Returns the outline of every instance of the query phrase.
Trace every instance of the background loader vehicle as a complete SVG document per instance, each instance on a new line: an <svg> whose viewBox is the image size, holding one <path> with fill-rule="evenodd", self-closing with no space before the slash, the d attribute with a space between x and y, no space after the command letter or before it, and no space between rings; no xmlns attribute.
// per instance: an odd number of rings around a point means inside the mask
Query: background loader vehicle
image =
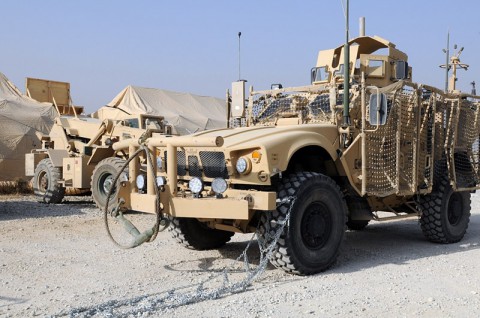
<svg viewBox="0 0 480 318"><path fill-rule="evenodd" d="M40 202L51 203L58 203L62 201L67 187L83 190L93 187L92 191L97 204L104 202L110 183L111 175L117 172L112 170L101 172L97 183L91 184L91 178L95 171L96 164L106 157L114 169L129 155L123 151L115 153L112 147L113 142L129 139L137 139L162 133L170 127L164 127L163 116L147 115L136 115L119 121L103 120L87 117L60 116L56 118L53 126L49 135L42 138L42 149L37 149L26 155L25 168L27 176L33 176L33 184L34 192Z"/></svg>
<svg viewBox="0 0 480 318"><path fill-rule="evenodd" d="M422 231L431 242L452 243L462 239L467 229L470 215L470 192L479 188L479 173L480 97L451 92L447 94L433 87L411 82L412 68L408 65L407 56L392 43L379 37L361 36L350 41L347 45L319 52L317 63L311 72L312 84L307 86L256 91L250 90L246 109L243 81L233 83L231 110L231 128L200 132L190 136L173 137L155 136L140 143L136 138L113 143L113 150L133 152L142 147L157 159L147 163L133 158L128 167L128 180L120 178L116 187L115 202L107 212L113 219L124 221L123 213L129 210L165 214L171 218L170 230L177 241L191 249L216 248L228 242L233 234L258 231L261 244L276 243L270 262L288 272L305 275L324 271L335 262L346 228L361 230L372 220L387 220L410 217L419 217ZM133 231L135 246L152 236L152 230L143 233ZM106 159L98 164L97 169L105 169L112 164ZM379 210L390 213L386 218Z"/></svg>

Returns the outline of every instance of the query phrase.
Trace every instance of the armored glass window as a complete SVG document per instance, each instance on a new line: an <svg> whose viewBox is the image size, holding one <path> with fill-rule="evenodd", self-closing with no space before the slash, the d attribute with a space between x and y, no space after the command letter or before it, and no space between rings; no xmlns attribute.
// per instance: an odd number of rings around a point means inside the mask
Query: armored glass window
<svg viewBox="0 0 480 318"><path fill-rule="evenodd" d="M367 75L370 77L384 77L385 75L385 67L384 65L385 61L381 60L368 60Z"/></svg>
<svg viewBox="0 0 480 318"><path fill-rule="evenodd" d="M312 83L315 82L319 82L328 81L329 79L329 73L327 70L327 66L322 66L324 67L316 67L312 69L311 79Z"/></svg>
<svg viewBox="0 0 480 318"><path fill-rule="evenodd" d="M126 119L124 120L125 126L135 128L139 128L139 122L137 118L132 118L134 119Z"/></svg>

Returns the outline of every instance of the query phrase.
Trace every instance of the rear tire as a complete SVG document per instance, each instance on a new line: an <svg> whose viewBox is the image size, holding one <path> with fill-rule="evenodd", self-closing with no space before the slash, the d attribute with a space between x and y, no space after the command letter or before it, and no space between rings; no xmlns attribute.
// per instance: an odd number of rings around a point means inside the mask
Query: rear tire
<svg viewBox="0 0 480 318"><path fill-rule="evenodd" d="M454 243L460 241L464 236L468 227L470 217L471 203L469 192L454 192L449 182L448 177L444 177L439 180L439 184L432 193L422 196L419 203L422 213L420 222L423 233L428 240L438 243Z"/></svg>
<svg viewBox="0 0 480 318"><path fill-rule="evenodd" d="M103 212L107 201L107 197L110 189L113 185L113 182L116 176L121 170L121 169L125 163L125 160L114 157L110 157L112 158L107 158L99 162L96 166L93 172L91 182L91 186L92 196L95 203ZM109 211L113 208L117 207L118 203L117 201L118 193L117 189L114 189L112 194L110 198L109 207ZM117 187L119 186L117 183Z"/></svg>
<svg viewBox="0 0 480 318"><path fill-rule="evenodd" d="M33 184L34 193L38 201L44 203L59 203L63 200L65 193L65 187L63 187L58 183L62 175L62 171L60 167L55 167L52 162L49 158L45 158L39 162L35 170Z"/></svg>
<svg viewBox="0 0 480 318"><path fill-rule="evenodd" d="M172 236L178 243L190 249L201 250L206 250L218 248L226 244L234 234L234 232L225 231L209 228L208 226L194 218L178 218L172 217L169 228Z"/></svg>
<svg viewBox="0 0 480 318"><path fill-rule="evenodd" d="M303 275L314 274L328 269L336 260L344 236L347 210L345 199L337 184L327 176L310 172L298 172L282 180L277 193L279 200L288 200L289 196L295 198L293 206L289 203L280 205L276 210L262 214L259 226L260 238L265 246L270 245L290 209L290 219L277 242L270 262L275 266L291 273Z"/></svg>

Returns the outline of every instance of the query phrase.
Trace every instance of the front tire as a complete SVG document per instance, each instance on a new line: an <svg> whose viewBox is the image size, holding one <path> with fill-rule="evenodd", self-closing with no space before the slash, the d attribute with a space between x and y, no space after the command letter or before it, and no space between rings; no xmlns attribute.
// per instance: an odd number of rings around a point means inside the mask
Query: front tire
<svg viewBox="0 0 480 318"><path fill-rule="evenodd" d="M47 158L40 161L35 169L33 183L34 193L38 201L44 203L59 203L63 200L65 193L65 187L63 187L59 184L62 174L61 168L55 167L50 159Z"/></svg>
<svg viewBox="0 0 480 318"><path fill-rule="evenodd" d="M194 218L178 218L172 217L169 228L172 236L178 243L190 249L201 250L206 250L218 248L226 244L234 234L233 232L224 231L210 228L205 224Z"/></svg>
<svg viewBox="0 0 480 318"><path fill-rule="evenodd" d="M113 185L113 182L116 176L121 170L121 169L125 163L125 160L115 157L111 157L103 160L98 163L93 172L91 182L91 186L92 196L95 203L102 211L105 209L108 194L110 190ZM110 198L109 206L109 210L116 207L118 204L117 200L118 194L117 187L115 187L112 194Z"/></svg>
<svg viewBox="0 0 480 318"><path fill-rule="evenodd" d="M469 192L454 192L447 177L443 177L439 181L438 187L430 194L422 196L419 202L422 214L420 220L422 231L426 238L432 242L441 243L454 243L460 241L464 236L468 227L470 217L471 203Z"/></svg>
<svg viewBox="0 0 480 318"><path fill-rule="evenodd" d="M303 275L309 275L324 271L330 267L336 259L344 236L347 211L346 203L343 195L338 186L332 179L325 175L308 172L299 172L283 179L278 190L278 200L286 200L290 197L295 198L294 203L282 204L274 211L263 214L260 220L260 238L266 246L272 242L273 238L283 222L290 209L290 219L277 242L270 262L275 266L291 273Z"/></svg>

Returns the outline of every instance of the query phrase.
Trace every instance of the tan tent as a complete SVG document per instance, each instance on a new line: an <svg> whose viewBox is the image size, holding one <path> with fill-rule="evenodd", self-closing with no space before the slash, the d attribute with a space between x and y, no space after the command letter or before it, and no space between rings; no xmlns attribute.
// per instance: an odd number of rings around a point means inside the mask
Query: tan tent
<svg viewBox="0 0 480 318"><path fill-rule="evenodd" d="M51 104L38 102L22 94L16 86L12 83L0 72L0 181L13 181L21 178L25 178L25 154L31 152L32 149L41 147L41 138L42 134L48 134L53 124L53 121L57 114L55 109Z"/></svg>
<svg viewBox="0 0 480 318"><path fill-rule="evenodd" d="M225 101L219 98L195 95L188 93L182 93L165 90L132 86L128 86L123 90L108 104L97 111L93 116L102 119L108 118L113 119L121 119L127 115L138 114L152 114L164 116L168 124L172 125L178 134L183 135L207 129L223 128L227 127L227 109Z"/></svg>

